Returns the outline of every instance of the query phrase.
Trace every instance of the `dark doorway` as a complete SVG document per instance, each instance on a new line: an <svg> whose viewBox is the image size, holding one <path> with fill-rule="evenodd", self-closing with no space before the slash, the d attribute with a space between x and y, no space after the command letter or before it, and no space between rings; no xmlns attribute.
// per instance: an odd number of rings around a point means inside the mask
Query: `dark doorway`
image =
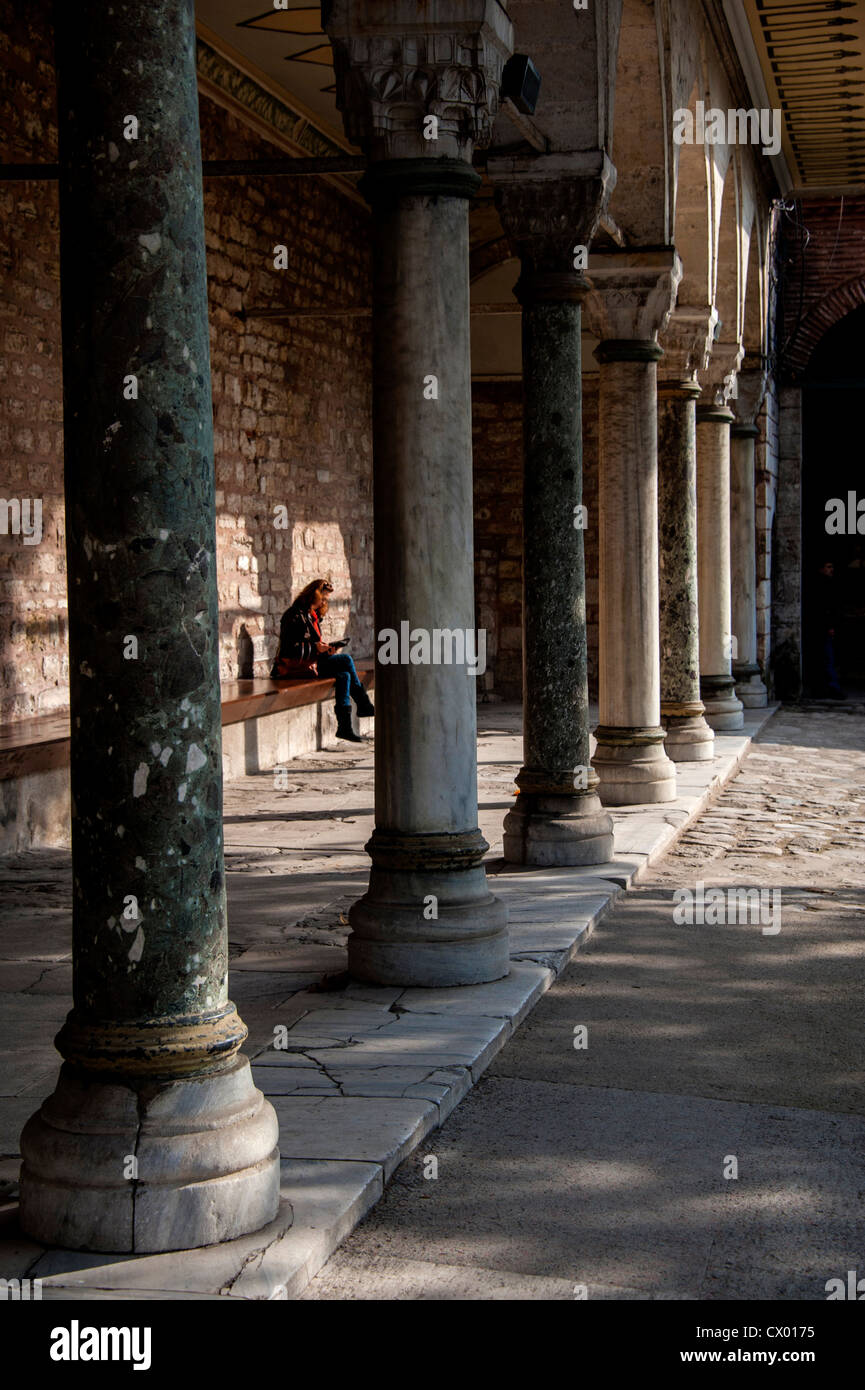
<svg viewBox="0 0 865 1390"><path fill-rule="evenodd" d="M833 654L840 688L847 697L865 698L865 431L865 310L863 306L848 315L827 332L813 353L803 385L803 480L802 513L804 679L807 694L818 696L832 695L831 664ZM825 637L828 629L835 633L827 647ZM861 515L857 503L864 502Z"/></svg>

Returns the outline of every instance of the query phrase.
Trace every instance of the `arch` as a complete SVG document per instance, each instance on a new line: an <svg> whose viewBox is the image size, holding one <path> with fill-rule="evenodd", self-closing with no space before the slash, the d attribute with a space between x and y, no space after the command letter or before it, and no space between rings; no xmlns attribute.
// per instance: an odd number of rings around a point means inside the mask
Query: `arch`
<svg viewBox="0 0 865 1390"><path fill-rule="evenodd" d="M824 335L836 324L850 313L865 304L865 276L859 276L835 288L804 316L787 354L787 369L794 376L799 376L806 372L812 353Z"/></svg>
<svg viewBox="0 0 865 1390"><path fill-rule="evenodd" d="M627 92L627 102L621 99L616 103L612 139L612 158L617 170L617 183L610 200L610 211L629 243L635 246L669 245L671 237L671 174L668 150L669 100L665 71L668 67L654 5L648 5L642 0L624 0L618 50L617 85L620 95Z"/></svg>

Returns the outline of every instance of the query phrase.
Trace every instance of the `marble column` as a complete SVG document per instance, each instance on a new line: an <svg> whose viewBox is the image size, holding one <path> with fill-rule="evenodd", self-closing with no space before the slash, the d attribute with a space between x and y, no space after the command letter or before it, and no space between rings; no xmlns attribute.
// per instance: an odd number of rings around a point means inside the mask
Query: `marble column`
<svg viewBox="0 0 865 1390"><path fill-rule="evenodd" d="M590 764L590 741L582 501L581 300L589 285L573 268L573 244L588 244L608 196L613 171L602 155L596 160L594 174L573 175L587 160L559 155L535 159L500 159L489 163L501 219L522 266L516 293L522 307L524 480L523 510L523 765L516 779L521 794L504 821L504 855L509 861L537 866L600 864L613 858L613 824L598 798L598 776Z"/></svg>
<svg viewBox="0 0 865 1390"><path fill-rule="evenodd" d="M402 2L389 6L387 35L382 37L381 4L334 0L326 19L335 54L339 100L350 139L364 146L370 161L363 187L372 207L374 248L373 363L376 668L375 830L367 847L372 863L368 892L350 910L349 968L356 978L406 986L450 986L498 979L509 972L506 907L490 893L482 860L488 847L477 825L476 664L466 656L435 660L436 633L462 633L474 647L473 500L471 433L468 201L481 180L471 167L473 142L489 137L503 63L511 48L511 25L496 3L448 3L436 7L441 27L429 35L417 6ZM436 140L424 139L425 117L437 114Z"/></svg>
<svg viewBox="0 0 865 1390"><path fill-rule="evenodd" d="M74 1006L56 1040L64 1061L56 1089L22 1132L21 1223L25 1233L50 1245L140 1254L210 1244L256 1230L274 1218L280 1193L275 1111L253 1086L248 1060L238 1052L247 1032L227 994L227 933L222 841L221 736L209 345L193 0L115 1L112 7L56 5L59 134L66 511L70 647ZM138 140L123 139L129 112L138 120Z"/></svg>
<svg viewBox="0 0 865 1390"><path fill-rule="evenodd" d="M738 374L735 420L731 427L731 557L732 579L732 626L737 642L732 664L736 695L745 708L758 708L767 706L768 697L757 658L757 597L755 451L759 430L755 422L765 391L766 371L745 369Z"/></svg>
<svg viewBox="0 0 865 1390"><path fill-rule="evenodd" d="M742 706L735 693L732 669L733 641L731 607L730 504L730 426L734 418L729 406L716 402L697 407L697 473L698 573L701 691L708 723L716 731L741 729L744 722Z"/></svg>
<svg viewBox="0 0 865 1390"><path fill-rule="evenodd" d="M659 651L657 362L664 356L657 337L670 312L681 273L679 257L671 250L605 254L589 258L589 278L593 288L585 301L594 333L601 340L595 354L600 364L599 395L600 612L599 617L599 686L600 722L593 764L599 775L601 800L606 806L666 802L676 797L675 767L664 751L664 732L660 722L660 655Z"/></svg>
<svg viewBox="0 0 865 1390"><path fill-rule="evenodd" d="M661 338L665 356L659 368L658 394L659 506L659 581L661 721L666 730L665 751L674 762L711 760L714 755L714 733L707 723L700 694L697 571L696 444L695 400L701 394L696 372L706 364L714 316L677 307Z"/></svg>

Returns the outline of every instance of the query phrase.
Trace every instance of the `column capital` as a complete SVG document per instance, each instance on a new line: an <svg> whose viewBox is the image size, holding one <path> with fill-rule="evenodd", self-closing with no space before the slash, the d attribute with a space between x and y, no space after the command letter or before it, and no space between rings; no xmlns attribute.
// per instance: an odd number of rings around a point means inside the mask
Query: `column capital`
<svg viewBox="0 0 865 1390"><path fill-rule="evenodd" d="M699 308L677 304L660 336L661 345L664 351L664 361L659 367L659 388L687 388L699 394L698 374L705 372L709 360L715 327L718 317L716 310L709 306Z"/></svg>
<svg viewBox="0 0 865 1390"><path fill-rule="evenodd" d="M588 274L590 286L585 302L589 325L601 343L596 355L602 351L604 343L612 341L621 346L627 339L658 350L658 333L665 325L673 306L682 271L681 260L673 247L652 251L602 253L590 255ZM650 360L657 360L657 351Z"/></svg>
<svg viewBox="0 0 865 1390"><path fill-rule="evenodd" d="M737 386L737 377L744 355L741 343L720 341L712 344L710 356L703 384L702 403L727 406L730 400L736 398Z"/></svg>
<svg viewBox="0 0 865 1390"><path fill-rule="evenodd" d="M742 428L753 426L762 405L766 390L768 379L767 367L763 359L753 359L747 356L737 377L735 399L735 409L738 421Z"/></svg>
<svg viewBox="0 0 865 1390"><path fill-rule="evenodd" d="M323 24L333 46L338 108L342 111L347 136L366 151L371 160L460 159L470 163L474 147L488 143L499 102L499 89L503 66L513 49L512 25L498 0L440 0L433 8L402 0L329 0L322 4ZM424 132L425 117L437 117L436 139Z"/></svg>
<svg viewBox="0 0 865 1390"><path fill-rule="evenodd" d="M531 283L532 291L548 298L540 281L549 276L565 276L584 292L589 285L574 267L574 248L578 245L589 247L616 181L616 170L603 150L534 156L495 156L488 161L487 171L495 190L495 202L513 251L521 258L523 291ZM565 297L582 297L576 293Z"/></svg>

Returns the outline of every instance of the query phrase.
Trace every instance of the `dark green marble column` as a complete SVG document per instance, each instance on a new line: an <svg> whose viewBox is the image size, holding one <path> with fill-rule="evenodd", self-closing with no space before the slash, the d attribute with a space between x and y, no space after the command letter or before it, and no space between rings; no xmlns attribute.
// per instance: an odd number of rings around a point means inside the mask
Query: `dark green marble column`
<svg viewBox="0 0 865 1390"><path fill-rule="evenodd" d="M247 1033L227 994L227 933L222 843L221 739L210 372L193 0L115 0L111 7L89 1L55 6L61 170L61 250L66 508L70 651L74 1007L56 1042L65 1062L56 1091L22 1136L22 1225L48 1243L107 1250L158 1250L205 1244L256 1229L274 1215L279 1197L275 1116L251 1083L248 1062L237 1053Z"/></svg>
<svg viewBox="0 0 865 1390"><path fill-rule="evenodd" d="M660 628L661 720L666 730L665 751L674 762L711 760L714 755L714 733L706 722L700 692L697 572L696 441L695 402L701 391L697 382L662 382L658 383L659 533L659 604Z"/></svg>
<svg viewBox="0 0 865 1390"><path fill-rule="evenodd" d="M524 407L523 574L523 720L524 764L516 779L520 792L515 808L505 817L504 854L508 860L536 866L608 863L613 853L612 819L601 807L597 793L598 777L590 763L585 586L582 499L581 374L581 297L586 287L578 273L536 273L525 267L516 291L523 306L522 325Z"/></svg>

